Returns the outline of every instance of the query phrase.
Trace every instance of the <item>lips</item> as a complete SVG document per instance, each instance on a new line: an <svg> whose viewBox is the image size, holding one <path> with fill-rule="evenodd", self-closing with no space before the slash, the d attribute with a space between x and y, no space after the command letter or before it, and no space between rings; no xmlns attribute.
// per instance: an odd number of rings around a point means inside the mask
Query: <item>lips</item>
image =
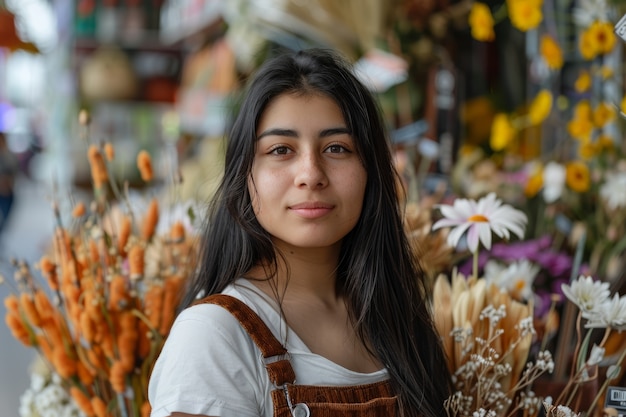
<svg viewBox="0 0 626 417"><path fill-rule="evenodd" d="M304 218L311 219L319 218L324 216L334 209L334 205L326 203L320 202L304 202L290 206L289 205L289 209L296 214Z"/></svg>

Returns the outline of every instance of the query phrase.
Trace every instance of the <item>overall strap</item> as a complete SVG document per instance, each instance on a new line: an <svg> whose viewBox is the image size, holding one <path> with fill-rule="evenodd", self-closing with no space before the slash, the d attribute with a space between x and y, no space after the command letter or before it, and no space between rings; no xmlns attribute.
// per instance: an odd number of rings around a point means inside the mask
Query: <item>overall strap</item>
<svg viewBox="0 0 626 417"><path fill-rule="evenodd" d="M195 304L201 304L205 303L218 305L226 309L237 319L249 335L262 354L267 371L271 382L277 387L281 387L288 383L295 383L295 374L289 360L288 350L278 341L271 331L259 316L249 307L237 298L223 294L214 294L198 300Z"/></svg>

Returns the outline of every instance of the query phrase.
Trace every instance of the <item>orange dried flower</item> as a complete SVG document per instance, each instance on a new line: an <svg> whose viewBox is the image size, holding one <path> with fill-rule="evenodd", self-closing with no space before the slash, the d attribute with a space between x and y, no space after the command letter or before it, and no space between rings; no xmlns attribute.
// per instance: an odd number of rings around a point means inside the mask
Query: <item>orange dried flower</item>
<svg viewBox="0 0 626 417"><path fill-rule="evenodd" d="M18 297L14 294L9 294L4 300L4 304L8 312L14 313L15 314L19 316L19 301Z"/></svg>
<svg viewBox="0 0 626 417"><path fill-rule="evenodd" d="M19 316L12 313L7 313L5 317L5 322L7 326L11 332L14 338L18 340L26 346L33 346L33 342L30 337L30 334L26 326L22 320Z"/></svg>
<svg viewBox="0 0 626 417"><path fill-rule="evenodd" d="M110 142L107 142L104 146L104 152L107 160L112 162L115 156L115 150L113 146Z"/></svg>
<svg viewBox="0 0 626 417"><path fill-rule="evenodd" d="M159 207L156 198L152 198L142 225L141 234L142 238L148 241L152 238L157 226L159 218Z"/></svg>
<svg viewBox="0 0 626 417"><path fill-rule="evenodd" d="M93 346L89 349L86 352L88 363L92 368L92 372L99 370L107 370L106 359L103 350L98 346Z"/></svg>
<svg viewBox="0 0 626 417"><path fill-rule="evenodd" d="M62 332L57 322L58 319L53 317L53 319L44 323L43 329L50 343L51 347L62 346L63 344L63 339ZM57 316L57 314L54 315Z"/></svg>
<svg viewBox="0 0 626 417"><path fill-rule="evenodd" d="M43 324L53 319L54 313L54 309L46 293L41 290L37 290L34 295L34 300L35 306L42 321Z"/></svg>
<svg viewBox="0 0 626 417"><path fill-rule="evenodd" d="M181 289L184 283L184 279L181 277L171 277L165 281L164 288L165 286L163 301L161 324L160 323L159 333L164 336L169 333L169 330L174 321L177 306L180 301L182 292Z"/></svg>
<svg viewBox="0 0 626 417"><path fill-rule="evenodd" d="M72 359L65 351L63 344L59 345L54 345L52 356L53 364L56 371L61 377L66 378L70 378L76 374L77 369L77 365L76 360Z"/></svg>
<svg viewBox="0 0 626 417"><path fill-rule="evenodd" d="M114 361L110 369L109 376L112 387L116 393L124 393L126 384L125 379L126 373L123 365L121 361Z"/></svg>
<svg viewBox="0 0 626 417"><path fill-rule="evenodd" d="M129 237L131 233L131 219L127 216L123 216L120 227L118 238L118 251L123 258L126 254L126 246L128 242Z"/></svg>
<svg viewBox="0 0 626 417"><path fill-rule="evenodd" d="M137 279L142 277L144 273L145 264L144 253L144 248L139 245L134 245L130 250L128 254L129 267L130 271L130 275L131 279Z"/></svg>
<svg viewBox="0 0 626 417"><path fill-rule="evenodd" d="M96 416L97 417L106 417L108 416L106 403L100 398L100 397L96 396L91 399L91 401L92 407Z"/></svg>
<svg viewBox="0 0 626 417"><path fill-rule="evenodd" d="M75 205L72 211L72 217L77 218L84 216L86 212L86 208L84 203L83 202L79 202L79 203Z"/></svg>
<svg viewBox="0 0 626 417"><path fill-rule="evenodd" d="M90 371L85 364L81 361L77 361L77 374L80 381L86 386L88 386L92 384L95 378L95 374Z"/></svg>
<svg viewBox="0 0 626 417"><path fill-rule="evenodd" d="M58 283L58 277L56 268L56 264L51 261L49 257L44 255L39 262L39 268L40 268L50 287L54 291L58 291L59 286Z"/></svg>
<svg viewBox="0 0 626 417"><path fill-rule="evenodd" d="M173 241L178 242L184 240L185 236L185 228L182 222L178 221L177 220L172 226L170 230L170 237Z"/></svg>
<svg viewBox="0 0 626 417"><path fill-rule="evenodd" d="M109 290L108 309L112 311L119 311L127 307L129 303L130 296L127 290L126 281L124 277L120 275L115 275L112 279L109 285Z"/></svg>
<svg viewBox="0 0 626 417"><path fill-rule="evenodd" d="M36 307L31 295L23 292L20 296L20 304L21 308L30 324L36 327L40 327L42 324L42 320Z"/></svg>
<svg viewBox="0 0 626 417"><path fill-rule="evenodd" d="M163 298L164 290L162 286L155 285L150 288L146 293L145 297L144 314L148 317L150 324L153 329L158 329L161 321L161 316L163 304Z"/></svg>
<svg viewBox="0 0 626 417"><path fill-rule="evenodd" d="M96 396L91 399L92 406L96 417L109 417L113 414L108 413L107 406L103 399L97 396Z"/></svg>
<svg viewBox="0 0 626 417"><path fill-rule="evenodd" d="M50 344L43 334L38 334L36 338L38 347L39 347L44 356L48 361L52 362L52 356L53 358L52 351L53 353L52 348Z"/></svg>
<svg viewBox="0 0 626 417"><path fill-rule="evenodd" d="M150 330L145 322L141 321L138 324L137 332L139 337L137 349L138 356L141 358L146 358L149 354L151 350L151 343L152 339Z"/></svg>
<svg viewBox="0 0 626 417"><path fill-rule="evenodd" d="M96 189L100 188L108 182L108 173L104 159L100 151L96 145L90 145L88 152L88 159L90 163L92 180Z"/></svg>
<svg viewBox="0 0 626 417"><path fill-rule="evenodd" d="M80 332L83 338L90 344L94 342L96 334L96 327L94 322L90 316L85 310L80 315Z"/></svg>
<svg viewBox="0 0 626 417"><path fill-rule="evenodd" d="M118 339L118 346L120 361L124 369L127 373L131 372L135 366L135 349L137 345L138 337L134 329L121 334Z"/></svg>
<svg viewBox="0 0 626 417"><path fill-rule="evenodd" d="M89 417L94 416L94 411L90 400L88 396L81 390L75 386L70 387L70 394L80 409Z"/></svg>
<svg viewBox="0 0 626 417"><path fill-rule="evenodd" d="M84 311L89 314L93 321L96 322L103 320L102 302L102 298L99 293L94 290L90 290L88 291L84 291L83 295L84 297Z"/></svg>
<svg viewBox="0 0 626 417"><path fill-rule="evenodd" d="M142 149L137 156L137 166L139 170L141 177L143 181L148 182L153 179L153 174L152 163L151 158L148 152Z"/></svg>

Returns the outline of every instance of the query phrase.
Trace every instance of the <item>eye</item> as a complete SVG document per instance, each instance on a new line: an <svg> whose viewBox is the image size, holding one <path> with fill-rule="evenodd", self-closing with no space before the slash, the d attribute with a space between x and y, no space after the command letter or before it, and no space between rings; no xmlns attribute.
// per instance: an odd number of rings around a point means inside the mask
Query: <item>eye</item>
<svg viewBox="0 0 626 417"><path fill-rule="evenodd" d="M286 146L280 145L278 145L274 147L267 153L275 155L285 155L289 153L290 153L290 149Z"/></svg>
<svg viewBox="0 0 626 417"><path fill-rule="evenodd" d="M342 145L338 144L330 144L325 150L325 152L334 153L343 153L350 152L350 150Z"/></svg>

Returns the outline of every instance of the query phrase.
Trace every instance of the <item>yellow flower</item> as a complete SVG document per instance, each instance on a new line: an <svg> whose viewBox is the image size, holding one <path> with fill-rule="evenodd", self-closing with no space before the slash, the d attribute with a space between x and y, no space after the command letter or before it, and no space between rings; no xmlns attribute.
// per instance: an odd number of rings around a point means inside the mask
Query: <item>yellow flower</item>
<svg viewBox="0 0 626 417"><path fill-rule="evenodd" d="M587 91L590 89L591 85L591 77L588 71L582 70L575 82L575 89L578 93L582 93Z"/></svg>
<svg viewBox="0 0 626 417"><path fill-rule="evenodd" d="M574 109L574 117L577 118L582 118L591 119L592 115L592 111L591 106L588 100L581 100L581 101L577 103L575 108Z"/></svg>
<svg viewBox="0 0 626 417"><path fill-rule="evenodd" d="M616 42L616 38L613 29L613 25L608 22L602 22L596 21L590 26L589 30L591 41L594 45L594 49L597 53L604 54L611 52Z"/></svg>
<svg viewBox="0 0 626 417"><path fill-rule="evenodd" d="M594 124L598 127L602 127L606 124L615 119L615 111L609 103L605 102L600 102L593 112L593 118Z"/></svg>
<svg viewBox="0 0 626 417"><path fill-rule="evenodd" d="M532 102L530 106L528 115L530 122L534 125L540 124L542 122L547 118L550 113L552 106L552 95L550 91L544 89L539 92Z"/></svg>
<svg viewBox="0 0 626 417"><path fill-rule="evenodd" d="M585 160L589 160L598 154L599 149L596 143L589 140L583 140L580 144L578 150L578 154L581 158Z"/></svg>
<svg viewBox="0 0 626 417"><path fill-rule="evenodd" d="M541 54L546 62L548 67L551 69L556 70L560 69L563 65L563 56L561 48L552 36L546 34L542 36L540 46Z"/></svg>
<svg viewBox="0 0 626 417"><path fill-rule="evenodd" d="M507 0L509 15L512 25L522 32L524 32L537 27L543 18L540 1L532 0Z"/></svg>
<svg viewBox="0 0 626 417"><path fill-rule="evenodd" d="M515 129L511 123L507 114L503 113L498 113L494 118L491 131L490 144L491 148L495 151L499 151L504 149L510 144L514 137L516 132Z"/></svg>
<svg viewBox="0 0 626 417"><path fill-rule="evenodd" d="M570 135L574 138L580 140L589 140L591 133L593 129L593 124L590 119L582 118L575 118L567 123L567 130Z"/></svg>
<svg viewBox="0 0 626 417"><path fill-rule="evenodd" d="M594 127L592 120L593 114L589 100L581 100L574 109L572 120L568 123L567 128L569 134L574 138L580 140L589 140L591 134Z"/></svg>
<svg viewBox="0 0 626 417"><path fill-rule="evenodd" d="M590 174L588 166L584 163L580 161L571 161L566 166L566 183L568 187L577 192L581 193L589 190L590 184Z"/></svg>
<svg viewBox="0 0 626 417"><path fill-rule="evenodd" d="M590 30L586 30L581 33L579 40L579 50L583 59L588 60L593 60L597 54L596 46L592 38L593 36Z"/></svg>
<svg viewBox="0 0 626 417"><path fill-rule="evenodd" d="M477 2L472 4L469 16L469 24L471 28L471 33L474 39L481 41L491 41L496 37L493 29L494 21L489 7L483 3Z"/></svg>

